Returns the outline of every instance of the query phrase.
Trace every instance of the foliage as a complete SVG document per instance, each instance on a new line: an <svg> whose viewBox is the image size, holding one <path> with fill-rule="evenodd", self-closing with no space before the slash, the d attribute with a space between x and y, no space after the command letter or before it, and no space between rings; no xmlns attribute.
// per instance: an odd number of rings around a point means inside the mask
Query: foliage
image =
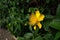
<svg viewBox="0 0 60 40"><path fill-rule="evenodd" d="M60 0L0 0L0 28L4 28L10 31L11 33L11 34L15 35L18 39L19 40L59 40L60 38L60 3L58 1ZM29 24L29 17L31 13L36 11L37 8L41 13L45 15L45 17L43 21L41 22L43 27L40 29L37 28L37 30L34 30L33 27L32 28Z"/></svg>

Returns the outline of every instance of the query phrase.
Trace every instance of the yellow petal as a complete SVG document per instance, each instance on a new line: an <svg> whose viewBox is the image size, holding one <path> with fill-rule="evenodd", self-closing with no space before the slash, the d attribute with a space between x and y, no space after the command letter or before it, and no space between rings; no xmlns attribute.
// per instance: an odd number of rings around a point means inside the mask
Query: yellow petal
<svg viewBox="0 0 60 40"><path fill-rule="evenodd" d="M44 16L42 13L38 19L38 21L43 21L43 20L45 16Z"/></svg>
<svg viewBox="0 0 60 40"><path fill-rule="evenodd" d="M39 18L40 14L39 10L37 10L36 12L35 10L36 17Z"/></svg>
<svg viewBox="0 0 60 40"><path fill-rule="evenodd" d="M42 27L41 22L40 24L38 21L37 25L39 28L40 30Z"/></svg>
<svg viewBox="0 0 60 40"><path fill-rule="evenodd" d="M34 30L36 30L36 24L34 27Z"/></svg>
<svg viewBox="0 0 60 40"><path fill-rule="evenodd" d="M36 25L37 19L34 13L32 13L29 19L29 24L33 26L35 23Z"/></svg>

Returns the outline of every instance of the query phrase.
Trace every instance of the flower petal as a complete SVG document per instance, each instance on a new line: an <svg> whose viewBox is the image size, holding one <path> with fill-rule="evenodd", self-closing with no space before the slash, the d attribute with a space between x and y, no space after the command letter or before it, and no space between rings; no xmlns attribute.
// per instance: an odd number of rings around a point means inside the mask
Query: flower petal
<svg viewBox="0 0 60 40"><path fill-rule="evenodd" d="M37 24L40 30L42 27L42 26L40 22L37 23Z"/></svg>
<svg viewBox="0 0 60 40"><path fill-rule="evenodd" d="M38 10L34 12L36 13L35 14L38 19L40 15L40 14L39 10Z"/></svg>
<svg viewBox="0 0 60 40"><path fill-rule="evenodd" d="M29 24L33 26L35 23L36 25L37 19L34 13L32 13L29 19Z"/></svg>
<svg viewBox="0 0 60 40"><path fill-rule="evenodd" d="M43 20L45 16L44 16L42 13L38 19L38 21L43 21Z"/></svg>
<svg viewBox="0 0 60 40"><path fill-rule="evenodd" d="M34 27L34 30L36 30L36 24Z"/></svg>

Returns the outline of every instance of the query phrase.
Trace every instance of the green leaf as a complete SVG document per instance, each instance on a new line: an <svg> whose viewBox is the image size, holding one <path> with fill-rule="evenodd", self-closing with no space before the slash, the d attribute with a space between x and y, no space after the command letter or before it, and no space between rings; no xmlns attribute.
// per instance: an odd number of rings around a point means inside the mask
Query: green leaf
<svg viewBox="0 0 60 40"><path fill-rule="evenodd" d="M29 1L31 0L26 0L27 3L31 2Z"/></svg>
<svg viewBox="0 0 60 40"><path fill-rule="evenodd" d="M45 34L43 38L46 40L52 39L52 37L53 39L52 34L48 33L46 34Z"/></svg>
<svg viewBox="0 0 60 40"><path fill-rule="evenodd" d="M18 37L17 40L26 40L22 37Z"/></svg>
<svg viewBox="0 0 60 40"><path fill-rule="evenodd" d="M49 3L50 1L51 0L46 0L46 3Z"/></svg>
<svg viewBox="0 0 60 40"><path fill-rule="evenodd" d="M39 29L37 28L38 29L33 32L34 37L36 37L38 33Z"/></svg>
<svg viewBox="0 0 60 40"><path fill-rule="evenodd" d="M31 25L29 25L29 30L33 33L34 32Z"/></svg>
<svg viewBox="0 0 60 40"><path fill-rule="evenodd" d="M49 15L45 15L45 19L53 19L54 17L55 16Z"/></svg>
<svg viewBox="0 0 60 40"><path fill-rule="evenodd" d="M57 32L55 36L54 40L59 40L60 36L60 32Z"/></svg>
<svg viewBox="0 0 60 40"><path fill-rule="evenodd" d="M39 36L34 39L32 40L42 40L44 39L40 36Z"/></svg>
<svg viewBox="0 0 60 40"><path fill-rule="evenodd" d="M56 17L59 18L60 18L60 5L59 3L56 13Z"/></svg>
<svg viewBox="0 0 60 40"><path fill-rule="evenodd" d="M33 34L31 33L26 33L24 36L24 38L27 40L31 40L29 39L33 37Z"/></svg>
<svg viewBox="0 0 60 40"><path fill-rule="evenodd" d="M30 8L29 8L28 12L36 12L34 11L38 8L34 8L32 7Z"/></svg>
<svg viewBox="0 0 60 40"><path fill-rule="evenodd" d="M47 31L49 31L49 25L52 20L53 20L54 16L50 15L45 15L45 19L44 22L42 22L44 30Z"/></svg>
<svg viewBox="0 0 60 40"><path fill-rule="evenodd" d="M45 31L49 31L49 25L50 21L46 21L43 23L43 27Z"/></svg>
<svg viewBox="0 0 60 40"><path fill-rule="evenodd" d="M56 19L50 22L52 23L48 24L53 28L60 30L60 19Z"/></svg>

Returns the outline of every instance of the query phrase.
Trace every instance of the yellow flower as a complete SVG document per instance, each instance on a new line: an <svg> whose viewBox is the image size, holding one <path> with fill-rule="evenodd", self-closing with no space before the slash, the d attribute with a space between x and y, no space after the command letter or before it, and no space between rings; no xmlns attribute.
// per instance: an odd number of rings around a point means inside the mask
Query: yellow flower
<svg viewBox="0 0 60 40"><path fill-rule="evenodd" d="M35 23L36 25L37 19L34 13L32 13L29 19L29 24L33 26Z"/></svg>
<svg viewBox="0 0 60 40"><path fill-rule="evenodd" d="M34 30L36 30L36 24L40 30L42 28L42 24L40 23L40 21L43 21L43 20L45 16L39 12L39 10L35 11L35 14L33 13L30 15L30 17L29 17L29 23L31 26L34 26ZM35 26L34 25L35 25Z"/></svg>

